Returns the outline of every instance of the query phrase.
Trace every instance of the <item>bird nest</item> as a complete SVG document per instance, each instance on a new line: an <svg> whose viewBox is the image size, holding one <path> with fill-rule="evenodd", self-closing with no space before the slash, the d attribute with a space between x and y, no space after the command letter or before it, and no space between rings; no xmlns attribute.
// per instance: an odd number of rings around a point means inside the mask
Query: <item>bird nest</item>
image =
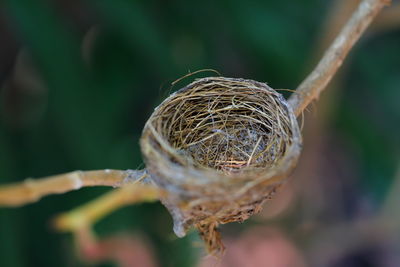
<svg viewBox="0 0 400 267"><path fill-rule="evenodd" d="M285 180L297 162L301 146L301 136L295 116L284 98L278 93L263 83L250 80L218 77L210 77L197 80L169 96L154 111L145 126L141 140L141 145L148 171L153 182L167 192L162 201L172 214L174 221L174 231L179 236L184 236L191 225L198 229L210 252L217 252L223 249L216 227L220 224L236 221L241 222L260 210L263 202L271 197Z"/></svg>

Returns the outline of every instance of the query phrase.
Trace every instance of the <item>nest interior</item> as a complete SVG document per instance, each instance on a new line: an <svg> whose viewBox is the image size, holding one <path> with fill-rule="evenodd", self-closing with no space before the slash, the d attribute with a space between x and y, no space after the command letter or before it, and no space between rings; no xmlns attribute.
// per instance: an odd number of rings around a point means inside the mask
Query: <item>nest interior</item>
<svg viewBox="0 0 400 267"><path fill-rule="evenodd" d="M164 125L161 130L163 135L167 137L170 144L192 165L199 168L205 167L226 173L238 172L246 168L264 168L275 164L285 152L290 132L290 125L285 117L279 114L279 110L271 111L271 106L277 106L276 98L255 92L254 88L240 86L240 83L233 83L229 86L218 84L218 80L205 84L200 84L191 90L182 91L176 99L177 103L171 102L163 108L164 120Z"/></svg>
<svg viewBox="0 0 400 267"><path fill-rule="evenodd" d="M175 231L180 233L191 225L197 225L198 229L208 229L208 225L247 219L263 201L273 193L296 162L300 149L301 138L296 119L293 113L283 97L264 83L249 80L219 77L210 77L197 80L173 94L161 103L155 110L146 124L141 140L142 151L149 171L154 182L171 193L163 202L171 212L175 221ZM211 236L203 239L212 243Z"/></svg>

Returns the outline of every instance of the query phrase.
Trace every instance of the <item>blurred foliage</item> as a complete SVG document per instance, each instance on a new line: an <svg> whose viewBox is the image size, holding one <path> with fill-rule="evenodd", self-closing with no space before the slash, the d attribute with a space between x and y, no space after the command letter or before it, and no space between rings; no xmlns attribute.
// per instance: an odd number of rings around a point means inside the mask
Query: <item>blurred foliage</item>
<svg viewBox="0 0 400 267"><path fill-rule="evenodd" d="M167 95L192 78L186 79L171 89L170 83L191 71L207 68L216 69L225 76L241 77L268 82L273 88L295 88L310 68L318 35L332 1L314 0L292 1L209 1L192 1L174 0L168 1L100 0L72 1L4 0L0 12L1 57L0 126L0 183L10 182L33 176L38 177L80 169L122 168L143 168L138 142L143 125L154 107ZM357 182L378 206L391 183L396 165L400 159L400 89L400 52L400 30L366 38L351 55L344 83L330 130L344 140L342 146L349 146L350 157L359 167L361 180ZM49 226L49 220L55 214L70 209L103 193L105 189L91 188L58 196L50 196L39 202L22 208L0 210L0 266L79 266L70 236L54 233ZM199 241L195 233L179 240L173 236L171 217L160 204L146 204L122 209L98 224L96 229L101 237L117 232L143 232L151 241L161 266L194 266L201 252L193 243Z"/></svg>

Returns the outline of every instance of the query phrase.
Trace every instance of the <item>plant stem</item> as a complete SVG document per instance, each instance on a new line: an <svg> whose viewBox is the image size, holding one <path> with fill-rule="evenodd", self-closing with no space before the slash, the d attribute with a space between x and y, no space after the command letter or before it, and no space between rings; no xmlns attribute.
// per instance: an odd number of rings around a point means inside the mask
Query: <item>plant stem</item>
<svg viewBox="0 0 400 267"><path fill-rule="evenodd" d="M163 193L161 190L154 186L149 184L143 184L138 181L137 183L130 183L97 198L71 211L61 214L55 218L54 223L55 228L60 231L69 231L74 232L90 227L105 216L122 207L127 205L142 202L150 202L157 201Z"/></svg>
<svg viewBox="0 0 400 267"><path fill-rule="evenodd" d="M147 175L145 171L123 170L97 170L93 171L76 171L72 172L48 177L39 179L27 179L23 182L0 187L0 206L18 206L37 201L43 197L52 194L60 194L85 187L94 186L107 186L118 187L126 183L131 182L144 177Z"/></svg>
<svg viewBox="0 0 400 267"><path fill-rule="evenodd" d="M363 0L359 5L341 31L327 50L318 64L315 68L298 87L295 92L288 100L296 116L300 115L310 102L319 97L319 95L329 82L343 62L348 53L365 30L385 5L389 5L391 1L389 0Z"/></svg>

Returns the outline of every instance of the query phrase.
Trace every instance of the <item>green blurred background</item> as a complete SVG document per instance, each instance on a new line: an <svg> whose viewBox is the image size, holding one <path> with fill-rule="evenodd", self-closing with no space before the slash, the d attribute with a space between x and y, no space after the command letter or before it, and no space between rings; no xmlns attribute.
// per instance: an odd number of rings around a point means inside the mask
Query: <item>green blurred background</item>
<svg viewBox="0 0 400 267"><path fill-rule="evenodd" d="M192 71L209 68L219 71L223 76L248 78L269 83L270 87L295 89L314 64L337 27L335 19L342 22L357 1L328 1L324 0L238 1L118 0L54 1L28 0L3 0L0 9L0 183L16 182L28 177L40 177L74 170L144 168L138 143L143 125L155 106L173 91L198 77L216 74L204 73L188 78L171 89L171 82ZM310 108L304 119L305 150L291 183L280 199L266 206L264 213L249 222L223 226L223 235L237 243L254 227L270 227L291 244L303 262L293 266L390 266L400 266L399 222L376 233L377 238L367 238L363 231L350 237L340 227L358 233L358 223L383 217L384 221L397 222L400 204L396 198L396 170L400 168L400 18L389 23L377 22L354 49L337 79L317 104ZM109 190L102 188L88 188L62 195L50 196L37 203L14 209L0 209L0 266L116 266L111 260L89 264L79 260L70 235L55 233L48 223L54 215L77 206ZM144 204L121 209L95 226L95 230L101 238L118 233L143 237L156 265L136 266L196 266L204 253L195 232L180 240L173 235L171 217L161 204ZM335 249L359 237L360 245L334 253ZM266 261L247 266L268 266ZM267 236L256 244L270 241ZM229 266L243 266L233 261Z"/></svg>

